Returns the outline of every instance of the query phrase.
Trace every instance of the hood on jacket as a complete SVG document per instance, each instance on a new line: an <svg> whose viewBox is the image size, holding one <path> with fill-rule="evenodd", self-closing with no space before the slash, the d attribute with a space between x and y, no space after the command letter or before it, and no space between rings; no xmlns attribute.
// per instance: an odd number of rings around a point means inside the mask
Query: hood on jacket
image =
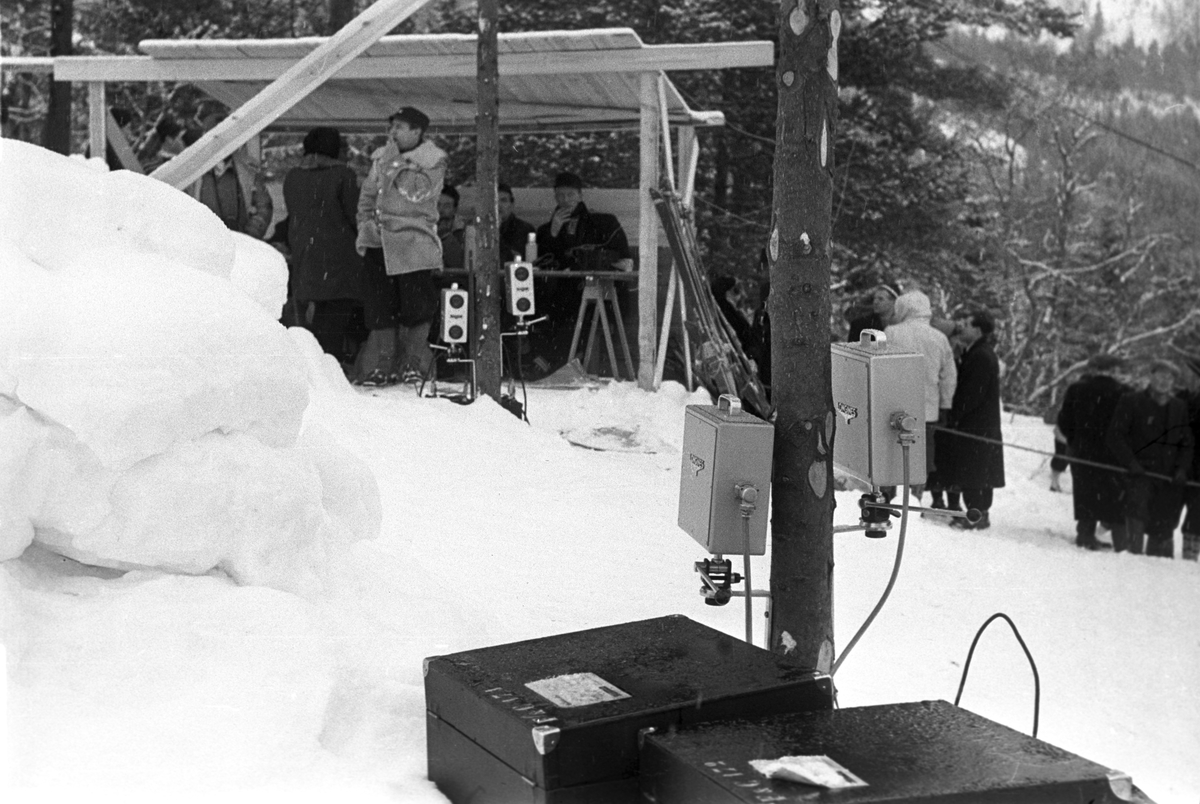
<svg viewBox="0 0 1200 804"><path fill-rule="evenodd" d="M927 320L931 318L932 312L931 303L927 295L920 291L913 290L905 293L897 298L893 313L896 323L912 320L921 319Z"/></svg>

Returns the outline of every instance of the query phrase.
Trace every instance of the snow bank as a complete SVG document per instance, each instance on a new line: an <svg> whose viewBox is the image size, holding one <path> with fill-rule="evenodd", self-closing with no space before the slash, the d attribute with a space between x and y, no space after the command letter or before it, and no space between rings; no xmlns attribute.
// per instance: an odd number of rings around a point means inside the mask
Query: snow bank
<svg viewBox="0 0 1200 804"><path fill-rule="evenodd" d="M376 535L379 521L378 488L367 467L322 433L301 433L311 387L336 388L336 379L312 367L315 359L277 320L286 296L286 266L274 248L226 230L207 208L161 182L126 172L106 173L26 143L0 141L0 171L8 180L0 200L0 502L0 559L19 555L32 541L82 562L116 568L149 567L198 574L221 568L239 581L301 591L319 586L330 543Z"/></svg>

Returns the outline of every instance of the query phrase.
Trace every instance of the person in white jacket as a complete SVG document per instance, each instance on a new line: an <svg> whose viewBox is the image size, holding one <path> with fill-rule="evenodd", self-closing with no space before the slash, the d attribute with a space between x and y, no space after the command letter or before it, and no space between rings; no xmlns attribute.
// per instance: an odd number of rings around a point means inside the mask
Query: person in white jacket
<svg viewBox="0 0 1200 804"><path fill-rule="evenodd" d="M929 297L918 289L901 294L895 302L893 317L896 322L886 327L885 332L889 344L902 350L922 354L925 358L925 401L924 412L926 424L926 474L932 477L936 468L934 426L945 419L945 412L951 408L957 384L957 371L952 348L945 334L931 325L932 309ZM919 500L925 484L915 484L911 490Z"/></svg>

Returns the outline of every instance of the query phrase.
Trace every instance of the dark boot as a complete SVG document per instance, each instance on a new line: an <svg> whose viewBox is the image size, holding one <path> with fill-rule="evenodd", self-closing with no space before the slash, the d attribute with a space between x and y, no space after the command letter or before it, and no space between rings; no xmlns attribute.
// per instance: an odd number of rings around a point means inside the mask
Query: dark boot
<svg viewBox="0 0 1200 804"><path fill-rule="evenodd" d="M1095 537L1096 525L1096 520L1078 520L1076 526L1077 535L1075 542L1076 546L1090 550L1094 550L1098 549L1098 543Z"/></svg>
<svg viewBox="0 0 1200 804"><path fill-rule="evenodd" d="M1124 541L1124 547L1134 554L1141 554L1143 551L1143 545L1145 530L1145 523L1141 520L1130 517L1126 518L1126 531ZM1118 550L1115 545L1115 533L1114 536L1114 548Z"/></svg>

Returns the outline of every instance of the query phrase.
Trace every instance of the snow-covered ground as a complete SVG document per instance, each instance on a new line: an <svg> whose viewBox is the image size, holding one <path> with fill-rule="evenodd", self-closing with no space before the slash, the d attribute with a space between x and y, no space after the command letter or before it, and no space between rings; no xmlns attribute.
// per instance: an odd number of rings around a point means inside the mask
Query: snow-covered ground
<svg viewBox="0 0 1200 804"><path fill-rule="evenodd" d="M527 425L486 398L468 406L417 397L411 388L354 391L307 333L271 325L269 309L280 300L276 257L214 228L205 211L166 192L147 203L154 182L111 177L30 147L3 142L0 208L0 547L0 629L6 654L5 802L99 797L136 801L287 798L422 802L444 801L425 777L423 657L676 612L740 637L741 608L704 606L692 566L703 551L675 525L684 406L710 401L670 383L654 395L623 383L593 391L529 390ZM1039 738L1131 775L1160 804L1196 804L1200 787L1200 565L1075 549L1069 495L1051 493L1044 456L1009 449L1006 488L997 492L991 530L969 534L911 517L903 567L890 601L836 676L842 707L937 698L953 700L970 640L986 618L999 610L1013 617L1038 664L1042 685ZM1033 684L1029 667L1013 636L999 622L980 640L962 706L1024 732L1033 724ZM843 645L877 601L891 571L896 541L836 536L835 631ZM1043 449L1052 445L1049 427L1034 419L1005 417L1005 440ZM838 492L838 524L856 519L855 493ZM768 578L769 558L755 558L754 578Z"/></svg>

